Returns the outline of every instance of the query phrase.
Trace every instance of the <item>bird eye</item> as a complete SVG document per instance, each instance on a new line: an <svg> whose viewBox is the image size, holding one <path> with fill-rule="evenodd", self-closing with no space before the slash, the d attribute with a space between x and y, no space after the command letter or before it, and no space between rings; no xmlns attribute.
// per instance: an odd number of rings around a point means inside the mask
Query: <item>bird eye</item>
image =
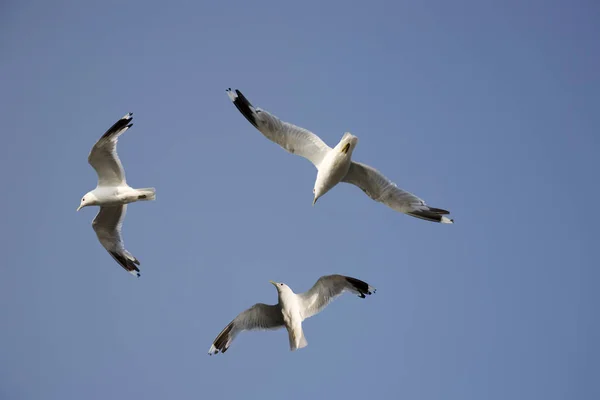
<svg viewBox="0 0 600 400"><path fill-rule="evenodd" d="M82 198L82 202L86 201L85 200L85 198Z"/></svg>

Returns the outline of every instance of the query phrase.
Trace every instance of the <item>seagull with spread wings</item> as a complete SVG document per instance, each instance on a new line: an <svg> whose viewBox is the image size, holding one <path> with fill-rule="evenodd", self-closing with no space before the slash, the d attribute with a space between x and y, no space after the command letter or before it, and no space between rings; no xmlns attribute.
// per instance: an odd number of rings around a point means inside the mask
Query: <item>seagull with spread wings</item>
<svg viewBox="0 0 600 400"><path fill-rule="evenodd" d="M96 188L85 195L82 199L77 211L84 207L91 206L100 206L100 210L91 224L100 242L112 257L128 272L136 276L140 276L139 268L140 262L130 253L125 248L121 233L121 229L125 216L128 203L155 200L156 196L154 188L133 189L126 182L125 173L116 149L118 138L131 127L132 113L128 113L107 130L93 147L88 157L88 162L95 170L98 176L98 183Z"/></svg>
<svg viewBox="0 0 600 400"><path fill-rule="evenodd" d="M285 327L288 333L290 350L292 351L308 346L302 328L302 322L306 319L321 312L330 302L346 291L356 294L362 298L375 292L375 288L364 282L355 278L339 275L329 275L320 277L312 288L306 292L298 294L294 293L291 288L284 283L270 281L277 289L279 301L277 305L270 305L259 303L241 313L223 329L214 341L209 350L209 355L226 352L234 339L241 331L262 330L273 330Z"/></svg>
<svg viewBox="0 0 600 400"><path fill-rule="evenodd" d="M246 119L266 137L279 145L289 152L304 157L314 164L318 171L313 190L314 195L313 204L321 197L340 182L354 184L366 193L371 199L382 203L395 210L417 218L440 223L453 223L453 219L446 216L450 213L445 210L428 206L424 201L415 195L399 188L395 184L374 168L364 164L352 161L352 154L358 142L358 138L350 133L345 133L338 144L332 149L316 135L308 130L283 121L269 112L253 106L239 90L228 89L227 93L233 103Z"/></svg>

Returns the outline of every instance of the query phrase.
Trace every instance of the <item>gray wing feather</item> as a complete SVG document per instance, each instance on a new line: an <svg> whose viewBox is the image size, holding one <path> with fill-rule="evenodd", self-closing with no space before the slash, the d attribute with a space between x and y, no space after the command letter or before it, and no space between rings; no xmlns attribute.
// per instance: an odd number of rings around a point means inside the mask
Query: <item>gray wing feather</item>
<svg viewBox="0 0 600 400"><path fill-rule="evenodd" d="M284 326L283 316L279 305L270 305L258 303L239 314L235 319L230 322L216 338L209 350L209 354L215 354L219 352L226 352L231 343L240 332L254 330L264 330L277 329Z"/></svg>
<svg viewBox="0 0 600 400"><path fill-rule="evenodd" d="M428 206L425 201L413 194L400 188L381 173L375 169L362 163L352 162L349 171L342 181L357 186L372 199L382 203L399 212L405 213L414 217L434 222L445 223L453 223L453 219L446 217L449 212L445 210Z"/></svg>
<svg viewBox="0 0 600 400"><path fill-rule="evenodd" d="M121 205L119 206L105 206L101 207L99 212L93 221L92 226L101 244L117 262L126 270L134 275L139 276L139 269L137 266L141 264L134 256L125 249L123 240L121 234L121 229L126 213L127 205Z"/></svg>
<svg viewBox="0 0 600 400"><path fill-rule="evenodd" d="M377 170L367 165L360 163L352 162L349 171L342 181L348 183L353 184L361 189L372 199L385 204L395 210L401 212L406 212L426 207L425 202L415 195L407 191L401 189Z"/></svg>
<svg viewBox="0 0 600 400"><path fill-rule="evenodd" d="M311 289L306 292L299 294L302 309L301 312L304 320L320 312L332 301L346 291L357 294L362 298L375 292L375 289L366 283L357 279L340 275L328 275L318 279Z"/></svg>
<svg viewBox="0 0 600 400"><path fill-rule="evenodd" d="M129 129L133 125L130 122L132 118L132 113L128 113L105 132L92 148L88 157L88 162L95 170L98 176L98 186L115 186L125 184L126 180L125 176L125 172L117 153L117 144L119 136Z"/></svg>
<svg viewBox="0 0 600 400"><path fill-rule="evenodd" d="M107 250L117 250L123 247L123 244L121 236L121 229L126 213L127 205L121 205L117 206L106 206L100 207L100 210L91 224L97 235L99 240Z"/></svg>
<svg viewBox="0 0 600 400"><path fill-rule="evenodd" d="M256 127L262 134L270 140L276 143L289 152L304 157L313 163L318 168L325 155L332 149L316 135L308 130L281 120L269 112L253 106L238 89L232 92L230 88L227 92L230 98L238 109L252 125Z"/></svg>

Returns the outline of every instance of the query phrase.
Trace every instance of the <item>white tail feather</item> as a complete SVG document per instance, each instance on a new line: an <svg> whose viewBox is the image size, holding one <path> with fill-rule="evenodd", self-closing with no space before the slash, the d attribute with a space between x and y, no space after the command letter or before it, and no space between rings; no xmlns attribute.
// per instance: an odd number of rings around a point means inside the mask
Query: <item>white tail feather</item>
<svg viewBox="0 0 600 400"><path fill-rule="evenodd" d="M155 188L143 188L139 189L136 189L138 194L138 201L151 201L156 199L156 193Z"/></svg>
<svg viewBox="0 0 600 400"><path fill-rule="evenodd" d="M301 325L295 328L289 329L288 330L289 341L290 347L290 351L294 351L306 347L308 344L303 332L302 326Z"/></svg>

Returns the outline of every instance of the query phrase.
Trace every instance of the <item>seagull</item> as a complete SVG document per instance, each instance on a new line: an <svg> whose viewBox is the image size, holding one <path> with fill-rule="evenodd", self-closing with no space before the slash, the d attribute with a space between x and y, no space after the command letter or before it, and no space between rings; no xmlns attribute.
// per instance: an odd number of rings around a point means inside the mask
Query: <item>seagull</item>
<svg viewBox="0 0 600 400"><path fill-rule="evenodd" d="M266 137L279 145L292 154L297 154L311 161L318 170L313 190L314 195L313 204L321 197L340 182L346 182L357 186L373 200L380 202L397 211L411 216L429 221L441 223L453 223L453 219L446 216L449 212L445 210L428 206L423 200L411 193L401 189L377 170L367 165L352 161L352 154L358 142L358 138L347 131L336 146L332 149L315 134L308 130L283 121L267 111L253 106L239 90L232 91L230 87L226 92L233 103L246 119Z"/></svg>
<svg viewBox="0 0 600 400"><path fill-rule="evenodd" d="M82 199L77 211L88 206L100 206L100 210L93 221L92 226L100 242L117 263L134 276L140 276L139 267L141 262L125 249L121 233L121 229L125 216L128 202L156 200L155 188L148 188L134 189L127 185L124 170L116 150L118 138L132 126L132 113L128 113L114 124L111 128L106 131L93 147L88 157L88 162L95 170L98 176L98 183L96 188L86 194Z"/></svg>
<svg viewBox="0 0 600 400"><path fill-rule="evenodd" d="M272 330L285 327L288 332L290 351L306 347L308 343L305 338L302 327L302 321L322 311L328 304L345 291L355 293L361 298L375 293L376 289L362 281L351 277L339 275L330 275L320 277L311 289L305 293L295 294L290 287L283 283L270 281L277 289L279 302L275 305L270 305L259 303L239 314L234 320L230 322L216 338L209 350L209 354L225 353L238 333L248 330Z"/></svg>

